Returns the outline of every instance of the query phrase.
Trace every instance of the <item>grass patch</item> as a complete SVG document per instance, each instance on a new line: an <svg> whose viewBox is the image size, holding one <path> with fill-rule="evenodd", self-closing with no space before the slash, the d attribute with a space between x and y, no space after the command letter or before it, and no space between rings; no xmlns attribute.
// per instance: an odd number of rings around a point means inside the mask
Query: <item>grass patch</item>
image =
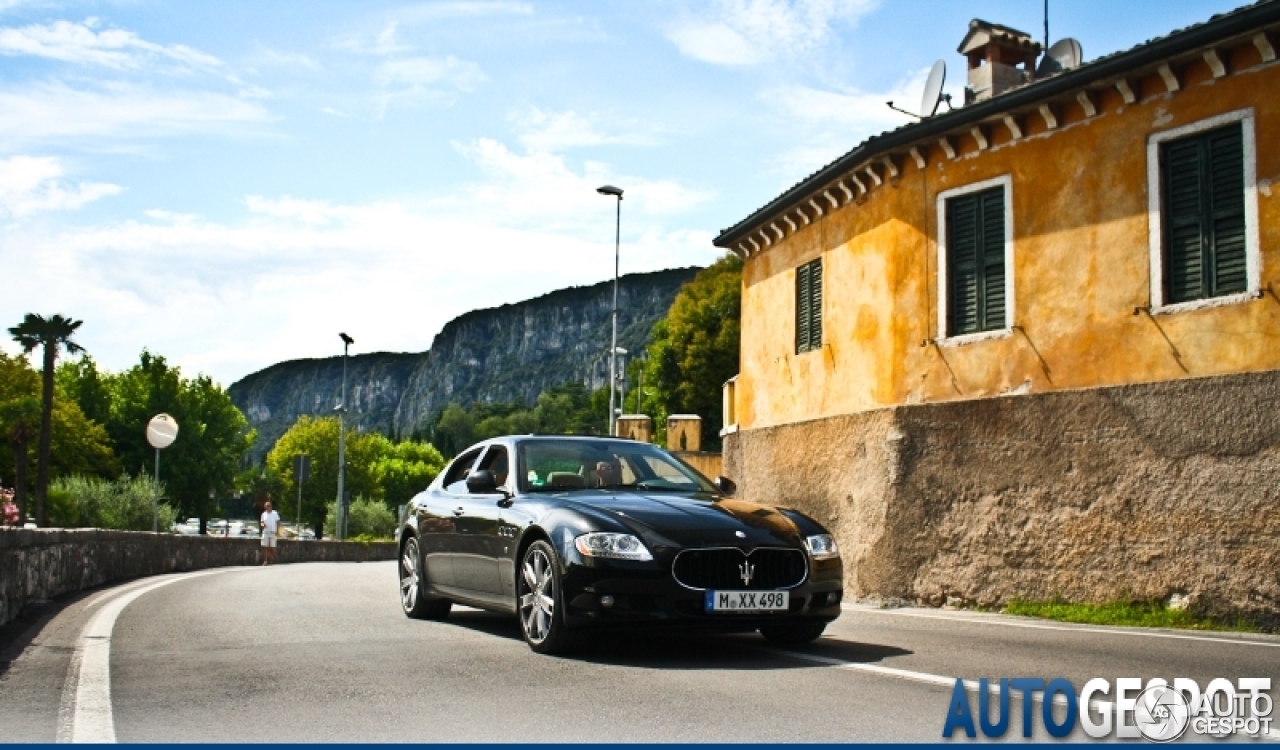
<svg viewBox="0 0 1280 750"><path fill-rule="evenodd" d="M1104 604L1072 604L1059 601L1033 602L1015 600L1004 608L1004 614L1027 616L1066 622L1108 626L1127 626L1247 632L1260 632L1256 626L1244 620L1225 621L1196 615L1187 610L1172 609L1162 602L1115 602Z"/></svg>

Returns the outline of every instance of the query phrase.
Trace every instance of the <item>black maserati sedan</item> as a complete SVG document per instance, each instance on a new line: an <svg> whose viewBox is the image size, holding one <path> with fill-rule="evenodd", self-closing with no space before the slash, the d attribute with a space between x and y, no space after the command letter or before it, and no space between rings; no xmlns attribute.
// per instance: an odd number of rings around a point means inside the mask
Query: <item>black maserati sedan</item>
<svg viewBox="0 0 1280 750"><path fill-rule="evenodd" d="M826 529L800 512L732 499L733 483L722 477L712 482L665 450L647 443L603 437L515 436L487 440L466 450L406 506L399 530L401 604L406 616L419 619L446 619L453 603L516 615L527 643L537 653L563 652L585 628L672 628L717 632L759 632L773 643L794 645L813 641L841 613L842 564L835 541Z"/></svg>

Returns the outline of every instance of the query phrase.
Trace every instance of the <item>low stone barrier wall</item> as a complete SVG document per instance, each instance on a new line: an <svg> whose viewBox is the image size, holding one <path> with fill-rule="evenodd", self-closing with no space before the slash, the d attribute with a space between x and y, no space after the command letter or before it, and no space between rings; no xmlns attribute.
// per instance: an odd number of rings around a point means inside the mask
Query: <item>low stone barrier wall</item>
<svg viewBox="0 0 1280 750"><path fill-rule="evenodd" d="M260 540L86 529L0 529L0 626L16 618L29 602L51 599L60 595L137 577L218 567L260 564ZM396 559L397 545L391 542L369 544L329 541L298 541L285 539L278 542L277 562L360 562Z"/></svg>
<svg viewBox="0 0 1280 750"><path fill-rule="evenodd" d="M1088 602L1167 600L1177 593L1203 614L1246 618L1274 628L1280 621L1280 371L900 407L776 427L740 431L726 437L726 469L744 499L797 508L832 528L844 555L847 591L853 597L929 604L1002 605L1014 600Z"/></svg>

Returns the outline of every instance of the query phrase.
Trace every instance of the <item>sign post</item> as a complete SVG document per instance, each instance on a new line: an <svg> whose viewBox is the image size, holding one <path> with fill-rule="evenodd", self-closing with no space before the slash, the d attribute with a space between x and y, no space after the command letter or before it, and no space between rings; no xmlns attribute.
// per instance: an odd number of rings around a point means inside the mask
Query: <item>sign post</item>
<svg viewBox="0 0 1280 750"><path fill-rule="evenodd" d="M299 454L294 457L294 478L298 485L297 537L300 541L302 537L302 526L301 522L302 512L302 491L303 483L309 478L311 463L311 457L307 454Z"/></svg>
<svg viewBox="0 0 1280 750"><path fill-rule="evenodd" d="M165 413L161 413L152 418L149 422L146 429L146 435L148 442L155 450L155 480L153 496L153 533L158 532L159 469L161 449L166 448L174 442L178 433L178 424L175 419Z"/></svg>

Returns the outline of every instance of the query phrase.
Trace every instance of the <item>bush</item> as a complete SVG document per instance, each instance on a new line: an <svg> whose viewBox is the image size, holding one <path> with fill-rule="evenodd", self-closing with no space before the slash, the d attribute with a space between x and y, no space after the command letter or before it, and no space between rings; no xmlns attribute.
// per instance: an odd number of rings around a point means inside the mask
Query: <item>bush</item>
<svg viewBox="0 0 1280 750"><path fill-rule="evenodd" d="M380 501L361 496L352 501L349 509L348 538L369 540L390 538L394 536L397 521L395 515L389 507ZM324 528L325 536L336 536L336 502L329 503Z"/></svg>
<svg viewBox="0 0 1280 750"><path fill-rule="evenodd" d="M50 524L66 528L89 527L118 530L151 531L153 522L153 498L155 490L153 482L145 476L132 477L124 476L114 481L82 476L72 476L58 479L51 483L48 495ZM158 508L159 528L168 531L172 526L177 514L171 506L162 502Z"/></svg>

